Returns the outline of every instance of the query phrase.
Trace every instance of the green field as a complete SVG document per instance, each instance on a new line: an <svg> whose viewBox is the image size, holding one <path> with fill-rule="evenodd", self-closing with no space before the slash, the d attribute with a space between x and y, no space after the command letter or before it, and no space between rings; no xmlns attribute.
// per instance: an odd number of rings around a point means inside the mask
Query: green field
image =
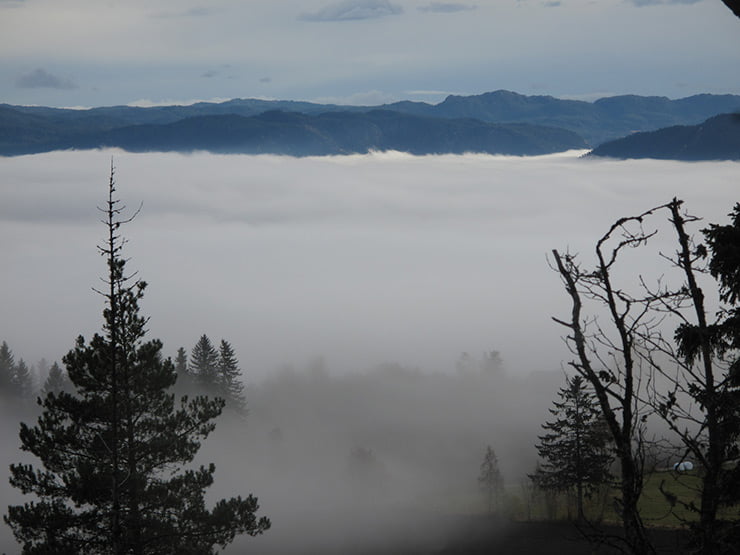
<svg viewBox="0 0 740 555"><path fill-rule="evenodd" d="M674 528L698 520L698 512L690 510L692 505L699 509L701 480L697 472L678 473L671 471L658 471L647 476L640 504L640 510L644 522L648 527ZM497 505L496 513L514 520L566 520L575 518L576 508L574 497L564 493L547 495L543 492L532 491L520 484L507 484L503 498ZM466 515L482 515L488 511L487 501L479 491L443 492L422 499L423 506L445 514ZM609 524L619 524L620 520L614 499L620 493L615 489L606 487L585 502L588 520ZM722 511L721 516L730 519L740 519L740 506ZM676 498L673 504L661 490Z"/></svg>

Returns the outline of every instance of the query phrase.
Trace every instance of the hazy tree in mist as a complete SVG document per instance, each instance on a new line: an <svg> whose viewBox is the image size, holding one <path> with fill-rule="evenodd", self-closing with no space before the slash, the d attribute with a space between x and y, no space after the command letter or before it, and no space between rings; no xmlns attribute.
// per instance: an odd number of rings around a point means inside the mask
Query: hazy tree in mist
<svg viewBox="0 0 740 555"><path fill-rule="evenodd" d="M197 392L197 388L195 382L195 377L190 371L188 364L188 357L185 348L179 347L174 361L175 371L177 378L175 388L177 392L188 394L192 394Z"/></svg>
<svg viewBox="0 0 740 555"><path fill-rule="evenodd" d="M547 422L542 427L548 432L539 438L537 449L542 463L531 477L534 483L543 490L566 491L575 491L578 521L586 520L583 506L584 498L591 495L596 489L610 479L609 467L614 457L609 451L609 434L606 428L599 408L592 394L587 388L587 383L579 374L567 379L567 385L559 390L558 394L561 400L554 402L550 413L555 417L555 421Z"/></svg>
<svg viewBox="0 0 740 555"><path fill-rule="evenodd" d="M4 397L8 401L21 405L32 400L35 392L33 374L23 359L19 359L16 363L13 352L4 340L0 346L0 397Z"/></svg>
<svg viewBox="0 0 740 555"><path fill-rule="evenodd" d="M479 485L486 497L488 510L489 513L493 513L497 507L499 507L502 501L503 489L503 478L498 464L498 460L492 447L488 445L483 460L480 467L480 473L478 479Z"/></svg>
<svg viewBox="0 0 740 555"><path fill-rule="evenodd" d="M35 391L33 376L29 368L23 359L20 359L16 365L14 371L14 389L18 399L22 402L27 402L33 399Z"/></svg>
<svg viewBox="0 0 740 555"><path fill-rule="evenodd" d="M191 352L190 359L188 365L189 372L197 384L205 392L212 395L220 394L219 387L219 354L207 335L203 334L199 339Z"/></svg>
<svg viewBox="0 0 740 555"><path fill-rule="evenodd" d="M70 384L68 379L64 372L57 362L55 361L49 369L47 377L42 387L41 392L42 397L44 397L51 393L57 394L63 391L70 391Z"/></svg>
<svg viewBox="0 0 740 555"><path fill-rule="evenodd" d="M12 351L8 345L4 340L0 346L0 394L10 398L14 394L15 371L15 360Z"/></svg>
<svg viewBox="0 0 740 555"><path fill-rule="evenodd" d="M105 300L103 334L95 334L89 344L80 336L74 348L63 359L76 393L48 393L41 403L43 411L35 426L21 425L21 447L41 461L42 467L26 464L11 464L11 485L34 497L33 501L9 507L5 520L23 546L23 554L75 555L80 553L149 555L168 553L203 555L215 553L214 546L225 546L238 534L259 534L270 526L267 518L256 519L257 500L251 496L220 500L210 511L205 504L205 491L213 482L214 466L194 468L192 462L201 442L215 427L214 421L224 407L222 399L183 398L178 407L170 390L177 379L172 361L162 359L160 340L145 341L146 319L139 314L139 306L146 284L126 273L126 259L121 255L124 241L119 234L123 210L115 196L112 170L108 198L104 211L108 239L99 249L107 264L106 289L100 292Z"/></svg>
<svg viewBox="0 0 740 555"><path fill-rule="evenodd" d="M239 364L233 349L229 342L222 339L220 343L218 357L218 378L219 392L226 402L226 408L230 409L240 415L245 416L247 412L241 371L239 368Z"/></svg>

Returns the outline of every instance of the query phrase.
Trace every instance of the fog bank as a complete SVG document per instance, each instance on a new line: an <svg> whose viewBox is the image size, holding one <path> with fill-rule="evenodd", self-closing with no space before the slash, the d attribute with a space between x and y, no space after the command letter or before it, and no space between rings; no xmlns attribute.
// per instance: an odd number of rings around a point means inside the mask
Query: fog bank
<svg viewBox="0 0 740 555"><path fill-rule="evenodd" d="M152 335L161 338L169 355L182 345L189 350L202 333L232 341L249 381L269 375L277 367L323 356L335 372L359 371L389 360L438 372L450 370L461 352L501 351L509 373L558 368L566 354L551 316L567 311L567 299L545 258L552 247L590 254L594 240L613 219L680 197L691 211L709 221L721 221L737 199L737 163L583 160L575 153L529 158L475 155L414 157L397 153L302 159L271 156L140 154L89 150L0 159L0 249L3 254L0 335L21 358L58 360L79 333L89 336L100 328L102 300L91 291L105 268L94 246L105 236L96 208L105 198L110 160L113 156L120 198L133 210L143 203L141 214L124 230L130 264L150 285L143 303Z"/></svg>

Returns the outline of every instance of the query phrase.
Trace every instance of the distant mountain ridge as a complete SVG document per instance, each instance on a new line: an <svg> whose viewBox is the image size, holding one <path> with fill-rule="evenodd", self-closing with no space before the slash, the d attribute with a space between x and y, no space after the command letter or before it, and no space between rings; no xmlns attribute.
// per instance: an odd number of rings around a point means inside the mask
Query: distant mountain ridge
<svg viewBox="0 0 740 555"><path fill-rule="evenodd" d="M620 139L602 144L591 152L589 156L609 157L623 159L633 159L646 158L691 161L730 160L740 160L740 114L725 114L710 118L701 124L692 126L673 126L650 132L636 133Z"/></svg>
<svg viewBox="0 0 740 555"><path fill-rule="evenodd" d="M231 114L193 116L163 124L143 124L112 127L86 132L73 125L74 132L64 134L65 124L55 127L37 116L0 108L0 153L14 155L55 150L118 147L135 152L158 151L189 152L199 150L224 153L268 153L300 156L363 153L373 150L396 150L417 154L480 152L519 155L531 155L586 148L585 142L576 134L567 130L522 124L493 124L471 119L432 118L381 110L366 112L330 112L314 115L273 110L249 117ZM20 143L2 139L7 134L16 137L29 117L31 128L21 132L26 141ZM16 122L9 127L3 123L9 121Z"/></svg>
<svg viewBox="0 0 740 555"><path fill-rule="evenodd" d="M266 152L297 155L346 153L393 149L422 154L433 153L480 152L528 155L590 147L637 132L652 131L669 126L695 125L719 114L740 111L740 96L703 94L676 100L660 97L622 96L602 98L594 102L558 99L550 96L527 96L509 91L501 90L472 96L449 96L440 104L406 101L378 106L344 106L295 101L236 99L220 103L202 103L145 108L124 106L102 107L84 110L0 105L0 155L24 154L51 150L115 146L131 150L208 150L222 152Z"/></svg>

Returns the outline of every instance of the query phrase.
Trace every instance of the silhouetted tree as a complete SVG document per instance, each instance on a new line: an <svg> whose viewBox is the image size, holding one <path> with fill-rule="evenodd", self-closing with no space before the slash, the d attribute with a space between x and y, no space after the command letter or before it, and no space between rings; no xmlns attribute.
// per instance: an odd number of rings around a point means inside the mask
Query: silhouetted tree
<svg viewBox="0 0 740 555"><path fill-rule="evenodd" d="M478 482L482 490L486 496L487 504L489 513L493 513L496 507L500 505L503 492L503 478L498 464L498 460L492 447L488 445L483 460L480 467L480 473L478 478Z"/></svg>
<svg viewBox="0 0 740 555"><path fill-rule="evenodd" d="M631 551L641 553L650 548L645 541L636 501L641 491L644 453L634 449L642 441L641 428L647 413L640 414L640 404L645 402L679 439L683 452L693 457L701 467L700 504L664 490L667 502L698 513L698 522L692 525L696 546L702 554L717 554L733 549L733 526L719 519L719 507L737 503L740 477L736 469L740 428L737 352L740 322L737 306L740 270L738 243L740 236L740 208L736 206L731 225L711 225L705 232L711 255L708 270L719 282L719 298L725 305L717 321L711 322L698 276L706 271L702 263L708 254L707 246L695 243L686 227L699 219L681 212L682 201L676 199L636 216L618 219L597 244L597 269L584 272L571 256L553 251L556 265L572 301L571 322L558 321L571 330L567 340L578 357L570 364L593 386L613 438L621 466L622 514ZM635 279L640 292L629 292L627 287L612 282L617 263L626 248L644 247L657 231L647 232L644 227L657 213L668 213L677 246L674 255L656 254L679 272L680 283L660 277L653 286L643 274ZM608 335L605 324L582 316L583 300L591 300L608 312L615 334ZM672 321L679 321L674 340L664 338L661 330Z"/></svg>
<svg viewBox="0 0 740 555"><path fill-rule="evenodd" d="M740 17L740 0L722 0L725 5L738 17Z"/></svg>
<svg viewBox="0 0 740 555"><path fill-rule="evenodd" d="M23 546L23 554L167 554L215 554L214 547L229 544L237 534L259 534L270 526L268 519L256 517L257 501L253 496L218 501L211 511L205 507L205 491L213 482L214 466L192 468L192 461L203 439L215 428L214 420L223 409L223 400L198 397L191 400L183 398L178 408L170 391L176 379L172 360L162 360L160 340L144 341L146 320L138 311L146 283L126 274L119 227L130 220L122 220L111 171L108 200L104 211L108 238L100 250L108 266L106 282L103 334L96 334L88 344L79 336L74 347L63 359L76 394L50 393L41 401L43 412L35 426L21 425L21 446L41 461L42 468L29 464L11 464L11 485L36 498L22 505L10 506L5 520Z"/></svg>
<svg viewBox="0 0 740 555"><path fill-rule="evenodd" d="M239 415L245 416L247 411L244 393L244 387L238 361L232 347L229 342L222 339L219 346L218 363L218 381L220 394L226 401L226 407L232 410Z"/></svg>
<svg viewBox="0 0 740 555"><path fill-rule="evenodd" d="M552 250L556 269L571 300L571 312L569 320L553 319L568 330L565 340L575 357L568 364L591 385L599 404L603 417L612 439L620 470L618 503L627 550L635 554L655 553L640 514L638 503L643 490L644 466L644 425L649 409L641 396L641 388L645 388L645 382L641 380L639 361L636 347L639 342L638 327L651 324L652 315L612 281L615 267L625 249L642 245L650 237L641 228L643 220L663 206L636 216L619 218L596 243L596 267L591 270L584 270L573 255ZM583 313L584 302L594 303L597 311L605 311L607 316L603 323Z"/></svg>
<svg viewBox="0 0 740 555"><path fill-rule="evenodd" d="M660 360L649 358L651 366L669 378L672 386L667 393L657 396L656 408L680 438L686 453L701 465L701 500L698 524L693 526L696 542L702 553L713 554L733 551L738 524L724 521L719 516L720 508L740 503L740 472L738 468L740 428L740 264L740 203L735 206L728 225L712 224L702 231L708 244L695 244L685 229L686 224L698 220L679 211L680 201L675 201L670 205L671 215L679 246L673 263L683 271L685 280L681 287L667 296L666 306L682 320L674 335L679 349L675 352L666 341L654 340L651 345L662 357L668 356L677 363L677 370L663 371ZM714 322L710 321L698 276L707 271L717 280L720 300L724 304ZM684 506L693 511L697 510L692 502L683 502ZM703 267L702 262L709 254L708 268Z"/></svg>
<svg viewBox="0 0 740 555"><path fill-rule="evenodd" d="M191 352L188 368L190 373L198 386L208 394L215 395L220 393L219 380L219 371L218 367L219 359L218 352L211 342L207 335L203 334L198 341Z"/></svg>
<svg viewBox="0 0 740 555"><path fill-rule="evenodd" d="M579 374L567 379L567 385L558 391L561 402L555 401L550 412L556 419L551 422L547 422L542 426L548 432L539 438L538 453L543 461L531 478L537 486L544 490L567 491L575 491L578 521L586 520L583 505L584 497L591 496L592 492L610 478L609 467L613 457L609 451L608 436L601 414L592 393L588 391L586 382Z"/></svg>

